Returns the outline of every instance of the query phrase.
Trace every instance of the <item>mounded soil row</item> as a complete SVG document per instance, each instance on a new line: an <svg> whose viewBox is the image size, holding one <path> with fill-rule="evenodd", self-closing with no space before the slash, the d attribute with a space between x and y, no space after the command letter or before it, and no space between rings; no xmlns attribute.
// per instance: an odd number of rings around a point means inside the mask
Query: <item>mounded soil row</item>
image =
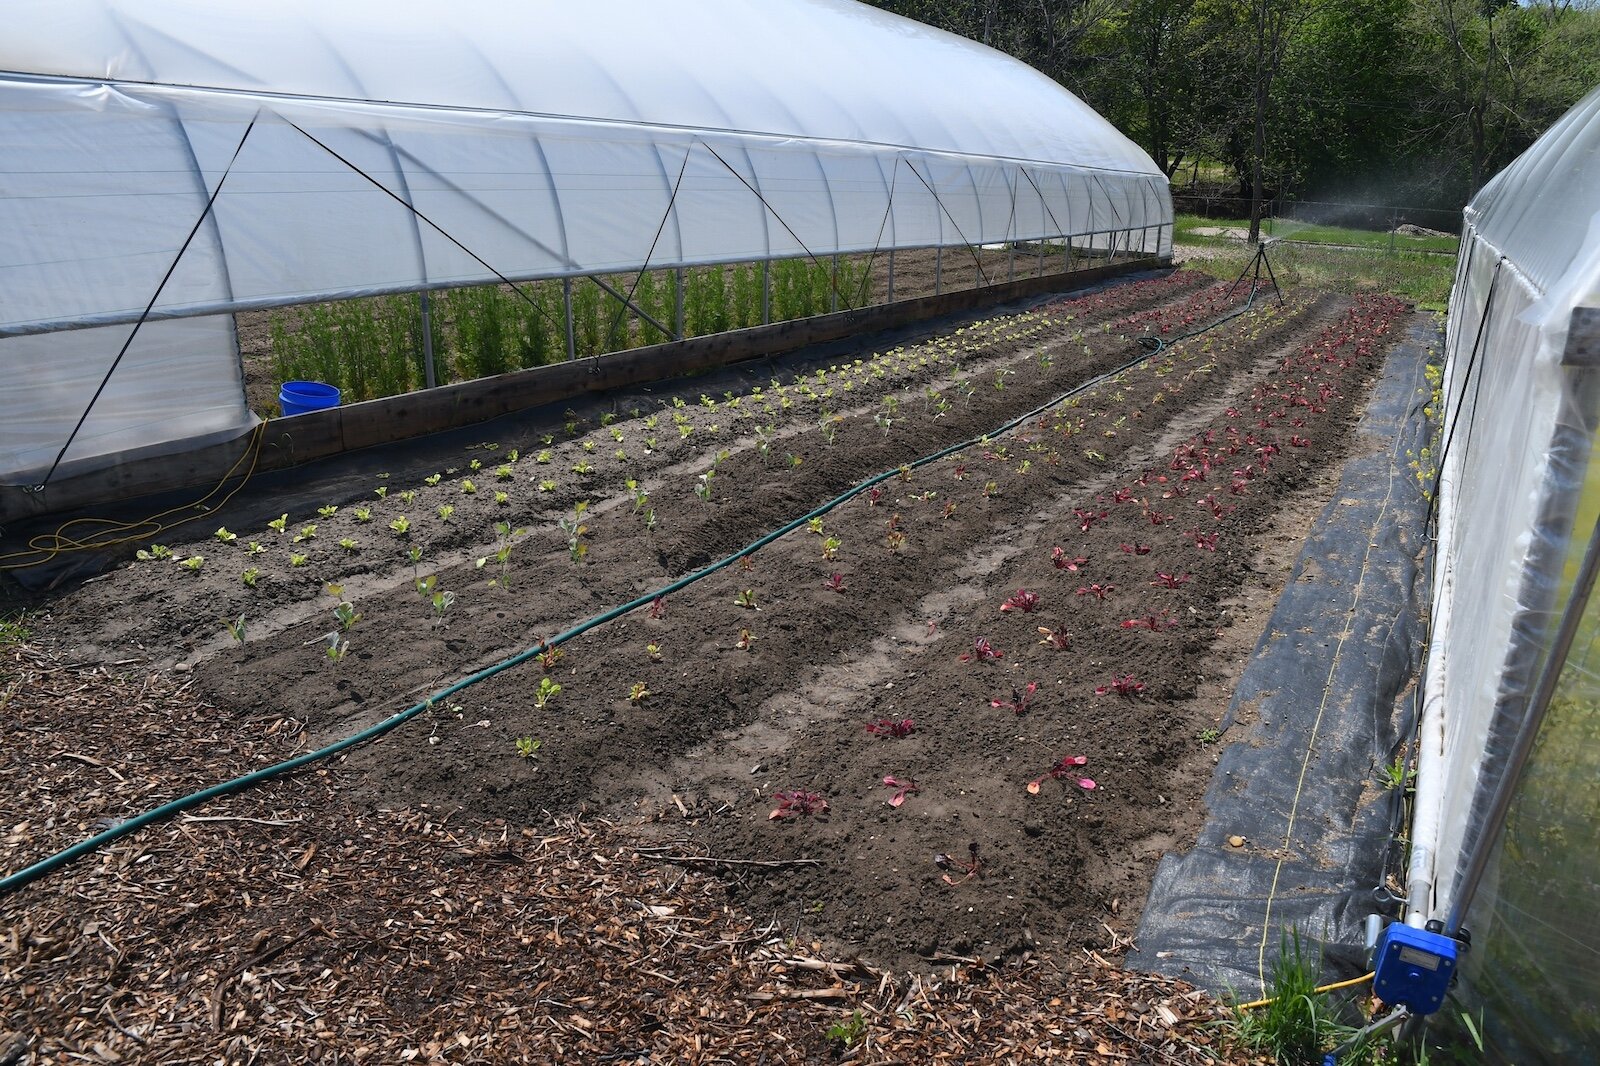
<svg viewBox="0 0 1600 1066"><path fill-rule="evenodd" d="M725 866L734 900L871 959L897 967L942 957L1113 949L1133 923L1160 851L1193 831L1210 713L1190 700L1267 529L1308 480L1334 466L1400 304L1305 295L1267 301L971 448L910 470L917 458L987 432L1140 355L1140 336L1176 337L1244 304L1244 295L1181 272L1005 315L886 352L791 369L760 383L725 374L702 399L695 382L657 410L587 412L374 480L369 496L327 500L329 512L170 547L175 559L205 557L194 572L171 560L137 561L53 599L34 616L35 632L81 656L179 661L198 694L244 723L294 710L311 744L329 741L405 706L452 680L736 551L873 474L901 472L733 565L433 707L408 726L350 755L377 807L431 804L524 824L579 810L625 818L635 831L752 865ZM359 618L342 635L332 609L342 599ZM218 620L244 618L245 642L232 641ZM908 736L865 727L910 719ZM69 824L38 840L75 838Z"/></svg>

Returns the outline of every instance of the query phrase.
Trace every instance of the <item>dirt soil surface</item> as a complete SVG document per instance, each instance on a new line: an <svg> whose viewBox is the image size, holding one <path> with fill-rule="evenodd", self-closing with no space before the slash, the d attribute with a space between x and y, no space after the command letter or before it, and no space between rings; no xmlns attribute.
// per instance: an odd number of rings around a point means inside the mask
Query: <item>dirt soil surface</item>
<svg viewBox="0 0 1600 1066"><path fill-rule="evenodd" d="M95 829L237 770L334 741L622 603L638 607L424 708L404 727L244 802L270 846L232 880L286 885L372 852L406 865L377 897L416 903L404 927L437 908L511 914L509 896L458 897L441 863L529 865L545 847L621 863L652 885L637 922L691 889L768 932L742 944L812 945L808 974L975 973L1097 968L1125 950L1160 854L1193 838L1232 672L1254 637L1232 631L1244 605L1267 603L1298 547L1283 534L1333 486L1349 429L1404 306L1395 300L1294 293L1280 305L1180 271L992 317L891 348L728 372L625 398L386 470L282 521L174 533L170 558L137 561L31 605L28 623L40 648L129 685L181 693L190 712L166 716L161 750L116 743L117 719L84 738L40 739L50 724L6 725L56 766L77 769L74 794L13 799L0 814L0 863L12 871ZM144 860L213 871L235 845L211 824L178 823L182 847ZM884 480L659 601L656 590L728 557L876 474ZM148 893L138 837L80 865L132 893ZM254 974L282 933L349 951L324 930L266 923L264 940L227 949ZM456 960L414 1002L465 993L479 978ZM365 874L327 887L329 929L369 882ZM506 921L503 948L567 933ZM401 857L423 823L452 842ZM320 955L295 949L301 978L319 972ZM571 1022L574 1047L594 1047L594 1026ZM212 1002L212 1030L225 1033L231 1004ZM636 958L607 971L622 983L646 965ZM243 970L220 976L213 996L226 1000ZM1181 336L1234 310L1242 313L1191 340ZM976 437L979 443L925 463L920 458ZM30 959L12 925L9 960ZM1150 358L1142 336L1171 342ZM222 628L243 619L242 644Z"/></svg>

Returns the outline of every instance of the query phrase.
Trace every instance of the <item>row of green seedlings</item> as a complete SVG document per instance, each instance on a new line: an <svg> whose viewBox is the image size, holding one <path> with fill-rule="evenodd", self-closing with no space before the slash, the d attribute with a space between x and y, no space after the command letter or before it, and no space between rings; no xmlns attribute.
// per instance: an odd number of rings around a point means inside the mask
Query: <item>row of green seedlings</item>
<svg viewBox="0 0 1600 1066"><path fill-rule="evenodd" d="M771 412L774 397L781 411L791 405L790 387L802 398L819 403L834 394L828 378L837 374L846 393L859 382L905 371L914 372L945 359L942 349L970 354L1002 341L1029 339L1050 325L1049 314L1029 313L987 321L907 351L903 347L795 377L791 387L774 379L770 396L757 385L746 398L727 393L723 402L738 417L754 417L754 411ZM900 398L886 393L873 421L887 434L899 412ZM655 510L644 506L648 497L631 477L625 484L635 498L635 512L644 514L648 532L656 529ZM694 492L708 503L717 466L728 454L720 452L711 469L697 476ZM949 409L949 401L937 387L928 387L923 394L932 417L939 418ZM775 427L770 424L756 427L757 449L765 464L770 455ZM825 440L832 445L843 417L824 410L819 425ZM670 414L683 440L696 428L688 416L675 409ZM291 537L292 544L308 543L317 536L317 524L301 525ZM512 481L516 450L493 473L498 481ZM388 522L395 535L408 537L412 520L403 514ZM185 570L199 572L205 557L196 553L180 561ZM167 558L172 554L163 545L152 545L140 558ZM569 547L579 561L587 551L577 552L582 541L570 535L569 522L560 523L569 536ZM252 589L263 574L251 566L240 577ZM970 379L956 380L957 391L970 400L974 389ZM357 524L371 521L371 507L352 508ZM309 555L290 549L290 567L305 566ZM358 541L348 535L337 542L348 554L359 550ZM996 369L993 386L1003 390L1010 369ZM438 507L440 521L449 522L456 508L451 503ZM551 493L558 486L553 478L538 479L538 490ZM239 538L224 527L214 534L220 542L231 543ZM572 467L580 476L594 472L586 457ZM475 495L478 486L470 477L460 483L462 493ZM509 491L494 489L496 505L510 505ZM550 463L553 453L547 446L534 457L537 463ZM286 514L269 524L277 533L286 533ZM397 494L402 503L412 503L417 490L402 490ZM715 411L719 402L702 394L699 405ZM246 550L253 555L266 551L261 542L251 540ZM320 507L318 516L331 519L339 507ZM571 411L566 430L575 435L579 424ZM444 475L433 474L423 480L429 487L438 485ZM613 425L608 428L615 442L623 440L621 429ZM650 454L657 445L655 437L646 437L645 452ZM786 462L792 467L800 465L800 457L790 452ZM655 415L644 418L645 431L654 430ZM483 466L482 461L474 457L469 468L475 472ZM1050 366L1048 352L1038 356L1042 367ZM610 413L601 415L602 427L616 418ZM594 440L583 441L585 453L594 451ZM627 461L626 450L616 449L618 461ZM381 499L389 493L386 486L375 490ZM687 406L682 398L673 399L674 408ZM744 411L739 411L742 398L752 401ZM542 442L553 445L554 435L545 435ZM714 433L719 427L714 422L704 429Z"/></svg>
<svg viewBox="0 0 1600 1066"><path fill-rule="evenodd" d="M566 354L562 281L520 283L515 293L495 284L432 293L429 338L425 338L420 297L406 294L311 305L272 314L270 328L274 370L280 380L315 380L338 386L348 401L404 394L425 385L425 343L431 340L439 383L472 379L564 361ZM688 268L684 284L684 334L699 336L762 324L761 264ZM587 278L574 280L572 294L575 355L587 357L665 341L667 336ZM823 313L832 306L833 275L829 265L805 260L782 260L771 263L769 315L776 322ZM631 302L652 319L670 328L677 315L674 272L648 270L638 277ZM840 261L838 279L840 307L859 304L871 298L866 262ZM632 275L608 279L612 286L626 293Z"/></svg>

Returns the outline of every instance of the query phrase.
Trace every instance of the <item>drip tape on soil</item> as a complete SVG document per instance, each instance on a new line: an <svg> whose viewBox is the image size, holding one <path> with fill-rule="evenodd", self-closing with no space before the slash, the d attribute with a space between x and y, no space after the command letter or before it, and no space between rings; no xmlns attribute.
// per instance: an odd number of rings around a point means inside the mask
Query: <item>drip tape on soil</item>
<svg viewBox="0 0 1600 1066"><path fill-rule="evenodd" d="M1443 340L1433 317L1418 315L1389 355L1358 429L1358 443L1332 499L1321 513L1233 696L1224 725L1225 736L1249 730L1221 753L1205 800L1209 816L1192 849L1161 860L1139 927L1130 965L1251 998L1267 984L1282 935L1297 931L1303 942L1321 941L1325 968L1344 978L1363 973L1362 923L1394 899L1382 889L1392 851L1392 814L1398 793L1386 789L1384 770L1402 750L1409 727L1409 697L1423 648L1427 502L1407 466L1407 455L1426 448L1424 367Z"/></svg>

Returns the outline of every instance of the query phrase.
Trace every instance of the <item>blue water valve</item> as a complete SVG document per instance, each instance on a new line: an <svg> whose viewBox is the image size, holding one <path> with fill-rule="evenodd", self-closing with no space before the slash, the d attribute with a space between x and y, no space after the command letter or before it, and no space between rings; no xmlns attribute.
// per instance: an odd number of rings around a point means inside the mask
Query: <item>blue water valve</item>
<svg viewBox="0 0 1600 1066"><path fill-rule="evenodd" d="M1373 993L1385 1003L1405 1006L1418 1015L1432 1014L1442 1006L1454 976L1462 943L1440 931L1416 928L1394 921L1384 929L1373 957L1374 976Z"/></svg>

